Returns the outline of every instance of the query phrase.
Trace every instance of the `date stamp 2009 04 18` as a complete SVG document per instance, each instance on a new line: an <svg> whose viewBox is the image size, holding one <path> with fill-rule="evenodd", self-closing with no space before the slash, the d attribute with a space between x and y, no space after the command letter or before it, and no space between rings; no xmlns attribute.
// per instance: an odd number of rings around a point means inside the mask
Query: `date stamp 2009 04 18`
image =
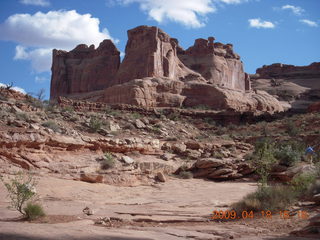
<svg viewBox="0 0 320 240"><path fill-rule="evenodd" d="M286 210L274 212L269 211L269 210L257 212L249 211L243 211L239 213L233 210L214 210L211 215L211 219L214 220L229 220L248 219L252 219L256 217L260 217L270 219L272 219L273 215L278 215L282 219L290 219L294 217L296 217L300 219L307 219L309 218L309 214L305 211L300 210L294 213Z"/></svg>

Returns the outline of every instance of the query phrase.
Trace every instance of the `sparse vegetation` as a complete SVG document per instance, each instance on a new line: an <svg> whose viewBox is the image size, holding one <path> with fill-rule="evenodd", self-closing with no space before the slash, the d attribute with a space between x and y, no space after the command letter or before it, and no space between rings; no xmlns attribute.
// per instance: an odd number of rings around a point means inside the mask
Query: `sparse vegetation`
<svg viewBox="0 0 320 240"><path fill-rule="evenodd" d="M90 119L89 127L92 132L96 132L100 130L102 126L102 123L100 119L95 116L92 116Z"/></svg>
<svg viewBox="0 0 320 240"><path fill-rule="evenodd" d="M44 108L44 105L42 101L33 97L29 94L26 94L25 97L26 100L25 101L26 103L31 105L32 106L36 108L40 108L40 109Z"/></svg>
<svg viewBox="0 0 320 240"><path fill-rule="evenodd" d="M262 186L266 186L268 181L268 177L272 168L276 162L276 160L274 156L274 144L269 141L268 139L264 139L264 140L257 142L256 144L254 153L251 155L251 159L250 159L252 164L256 170L256 172L260 177L260 182Z"/></svg>
<svg viewBox="0 0 320 240"><path fill-rule="evenodd" d="M286 125L285 128L286 126L286 131L289 135L290 136L295 136L299 134L299 130L294 121L293 120L289 120Z"/></svg>
<svg viewBox="0 0 320 240"><path fill-rule="evenodd" d="M304 154L304 147L301 143L297 142L289 141L291 142L286 142L277 144L277 146L274 151L274 155L277 160L278 160L280 164L287 166L292 166L294 165L301 160Z"/></svg>
<svg viewBox="0 0 320 240"><path fill-rule="evenodd" d="M26 217L31 220L44 215L44 212L42 208L39 204L35 204L30 202L29 201L35 198L36 194L36 190L35 188L37 183L34 177L34 175L29 172L28 173L18 172L15 176L7 181L6 182L2 176L0 176L0 180L2 181L6 188L8 192L8 197L10 198L12 207ZM26 203L28 205L25 207Z"/></svg>
<svg viewBox="0 0 320 240"><path fill-rule="evenodd" d="M60 129L59 125L54 121L50 120L45 122L41 125L44 127L51 129L55 132L56 132Z"/></svg>
<svg viewBox="0 0 320 240"><path fill-rule="evenodd" d="M28 114L24 112L19 112L17 113L16 114L16 119L21 121L28 122L30 121L30 118Z"/></svg>
<svg viewBox="0 0 320 240"><path fill-rule="evenodd" d="M296 176L292 179L291 184L294 191L295 192L300 196L307 192L308 190L311 186L316 180L316 175L311 173L303 173L301 174Z"/></svg>
<svg viewBox="0 0 320 240"><path fill-rule="evenodd" d="M24 209L25 215L28 220L34 220L40 217L45 216L45 213L41 205L37 203L32 203L30 201Z"/></svg>
<svg viewBox="0 0 320 240"><path fill-rule="evenodd" d="M140 113L136 112L132 113L131 112L131 117L134 119L141 119L142 117L142 115Z"/></svg>
<svg viewBox="0 0 320 240"><path fill-rule="evenodd" d="M66 106L64 107L63 107L61 111L63 112L67 112L72 113L74 112L74 107L72 106Z"/></svg>
<svg viewBox="0 0 320 240"><path fill-rule="evenodd" d="M296 201L297 194L290 188L287 186L278 185L274 186L260 186L257 191L246 196L239 202L232 205L232 207L236 212L249 211L261 211L261 210L265 211L267 210L272 211L283 210L285 209Z"/></svg>
<svg viewBox="0 0 320 240"><path fill-rule="evenodd" d="M102 161L100 162L101 166L101 169L106 169L113 168L115 165L115 161L113 156L110 152L106 152L104 155L104 157Z"/></svg>

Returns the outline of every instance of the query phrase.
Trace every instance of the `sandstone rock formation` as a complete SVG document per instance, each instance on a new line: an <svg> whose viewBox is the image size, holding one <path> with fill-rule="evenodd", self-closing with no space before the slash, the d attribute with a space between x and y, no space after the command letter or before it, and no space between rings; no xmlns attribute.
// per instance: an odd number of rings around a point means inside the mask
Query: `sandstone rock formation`
<svg viewBox="0 0 320 240"><path fill-rule="evenodd" d="M320 77L320 62L315 62L307 66L299 66L289 65L278 63L277 63L270 65L265 65L261 68L258 68L256 71L260 78L292 78L290 77L297 78L311 78Z"/></svg>
<svg viewBox="0 0 320 240"><path fill-rule="evenodd" d="M55 99L62 95L71 96L76 99L83 99L111 104L128 104L146 108L163 107L191 107L204 106L217 110L228 109L238 111L265 111L273 113L284 110L277 100L264 92L256 92L250 91L250 76L244 73L242 63L239 56L234 52L231 44L214 43L214 38L196 40L194 46L185 51L178 45L178 41L156 27L141 26L128 31L128 40L125 58L120 65L119 52L110 40L106 40L95 50L93 46L80 45L72 51L68 52L54 50L53 57L51 92L51 98Z"/></svg>
<svg viewBox="0 0 320 240"><path fill-rule="evenodd" d="M281 64L279 63L266 66L257 69L255 74L251 76L252 80L252 86L254 89L263 90L274 96L283 103L285 108L289 108L293 111L306 111L309 105L314 103L320 101L320 62L316 63L316 62L306 66L297 66Z"/></svg>
<svg viewBox="0 0 320 240"><path fill-rule="evenodd" d="M135 79L141 79L147 77L166 77L175 80L182 80L189 75L194 78L200 78L200 76L183 65L177 56L177 51L178 41L174 39L157 27L140 26L128 31L128 41L126 47L126 54L118 72L116 78L116 83L119 84Z"/></svg>
<svg viewBox="0 0 320 240"><path fill-rule="evenodd" d="M204 39L196 39L194 45L186 50L185 51L181 48L179 48L178 55L181 60L186 66L195 71L200 73L208 82L229 88L233 89L244 90L250 90L250 80L243 70L243 65L238 54L234 53L232 44L214 43L214 38L209 36L208 40Z"/></svg>
<svg viewBox="0 0 320 240"><path fill-rule="evenodd" d="M52 76L51 81L51 87L50 94L52 100L59 96L63 96L74 93L84 93L96 90L100 90L109 87L117 72L120 64L120 53L112 42L111 40L104 40L96 50L93 45L89 46L84 44L78 45L76 48L69 52L58 50L53 50Z"/></svg>

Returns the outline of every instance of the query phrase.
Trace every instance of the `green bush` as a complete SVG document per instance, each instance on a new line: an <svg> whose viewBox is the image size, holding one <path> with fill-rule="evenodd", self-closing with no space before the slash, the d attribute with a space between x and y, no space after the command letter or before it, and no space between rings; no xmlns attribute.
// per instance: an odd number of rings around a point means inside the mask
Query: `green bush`
<svg viewBox="0 0 320 240"><path fill-rule="evenodd" d="M272 143L267 139L263 139L262 141L258 141L256 144L254 153L251 155L250 159L251 163L256 170L256 172L260 177L260 182L263 186L267 185L268 177L272 168L277 161L276 160L274 156L274 144Z"/></svg>
<svg viewBox="0 0 320 240"><path fill-rule="evenodd" d="M25 215L28 220L34 220L40 217L45 216L45 213L41 205L36 203L32 203L30 201L24 209Z"/></svg>
<svg viewBox="0 0 320 240"><path fill-rule="evenodd" d="M131 114L131 117L134 119L141 119L142 117L142 115L136 112L135 112Z"/></svg>
<svg viewBox="0 0 320 240"><path fill-rule="evenodd" d="M104 159L100 162L101 166L101 169L106 169L113 168L115 166L115 162L114 158L111 153L107 152L104 155Z"/></svg>
<svg viewBox="0 0 320 240"><path fill-rule="evenodd" d="M295 123L291 120L289 121L288 121L285 127L286 127L286 132L291 136L295 136L299 134L299 130Z"/></svg>
<svg viewBox="0 0 320 240"><path fill-rule="evenodd" d="M24 112L20 112L22 113L16 113L16 119L22 121L29 122L30 120L30 118L28 114Z"/></svg>
<svg viewBox="0 0 320 240"><path fill-rule="evenodd" d="M21 213L21 214L26 215L26 211L25 213L23 206L24 208L25 203L32 199L36 194L35 188L36 184L34 177L31 173L27 173L19 172L16 175L7 182L4 180L2 176L0 176L0 180L2 181L6 188L8 192L8 197L10 198L12 207Z"/></svg>
<svg viewBox="0 0 320 240"><path fill-rule="evenodd" d="M60 128L58 124L55 122L51 120L45 122L41 125L44 127L52 129L54 132L57 132L59 129Z"/></svg>
<svg viewBox="0 0 320 240"><path fill-rule="evenodd" d="M293 189L298 195L302 195L308 191L312 185L316 180L316 176L315 174L307 173L303 173L299 175L294 177L291 182L291 185Z"/></svg>
<svg viewBox="0 0 320 240"><path fill-rule="evenodd" d="M102 126L102 124L101 120L96 117L91 117L90 120L89 127L92 132L96 132L100 130Z"/></svg>
<svg viewBox="0 0 320 240"><path fill-rule="evenodd" d="M280 164L288 166L292 166L296 164L297 162L301 161L303 154L304 154L303 151L296 149L295 149L293 145L289 145L280 145L276 150L275 148L274 154L275 158L279 161Z"/></svg>
<svg viewBox="0 0 320 240"><path fill-rule="evenodd" d="M265 211L269 210L270 211L285 210L289 206L295 202L297 198L297 194L291 188L287 186L283 186L279 185L280 186L275 186L259 187L256 192L250 194L246 196L239 202L232 205L232 207L235 211L240 213L243 211Z"/></svg>

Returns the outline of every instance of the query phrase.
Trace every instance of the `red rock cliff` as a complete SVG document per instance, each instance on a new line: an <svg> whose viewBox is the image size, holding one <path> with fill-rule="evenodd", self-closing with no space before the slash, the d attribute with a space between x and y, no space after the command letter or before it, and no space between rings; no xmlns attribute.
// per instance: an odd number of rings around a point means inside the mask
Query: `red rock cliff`
<svg viewBox="0 0 320 240"><path fill-rule="evenodd" d="M78 45L76 48L69 52L54 49L53 54L52 73L50 95L51 99L55 99L59 96L64 96L75 93L83 93L106 88L110 86L119 68L120 62L120 53L112 42L111 40L104 40L96 50L92 44L90 47L84 44Z"/></svg>
<svg viewBox="0 0 320 240"><path fill-rule="evenodd" d="M221 86L232 89L241 90L250 90L250 80L248 76L244 73L243 69L243 65L238 54L233 51L233 45L231 44L214 43L214 38L209 36L208 40L204 39L196 39L193 46L184 51L182 48L178 48L178 55L180 59L186 66L195 71L199 73L209 82L216 85Z"/></svg>
<svg viewBox="0 0 320 240"><path fill-rule="evenodd" d="M177 56L177 50L178 41L174 39L157 27L140 26L128 31L128 40L125 51L126 55L121 65L118 73L116 77L116 84L121 84L134 79L141 79L147 77L165 77L176 80L182 80L189 75L200 78L200 74L194 72L183 65Z"/></svg>
<svg viewBox="0 0 320 240"><path fill-rule="evenodd" d="M258 68L256 71L260 78L302 78L300 77L307 78L305 77L313 78L320 77L320 62L315 62L307 66L299 66L289 65L278 63L277 63L270 65L265 65L261 68Z"/></svg>

